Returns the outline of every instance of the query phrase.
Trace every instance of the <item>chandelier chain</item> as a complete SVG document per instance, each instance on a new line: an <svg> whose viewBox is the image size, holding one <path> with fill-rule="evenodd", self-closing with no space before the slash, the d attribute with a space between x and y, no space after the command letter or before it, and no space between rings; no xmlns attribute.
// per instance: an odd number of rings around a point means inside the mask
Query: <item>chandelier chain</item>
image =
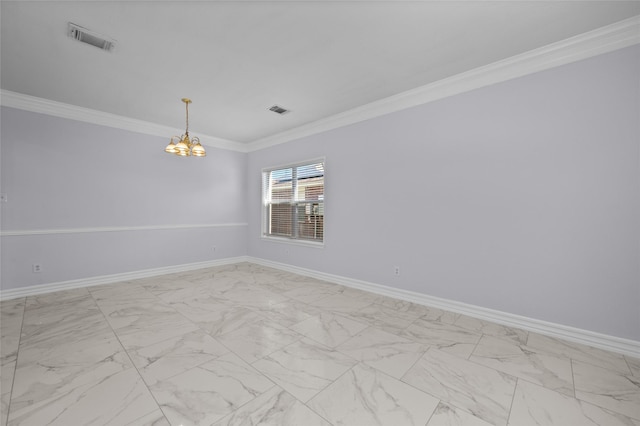
<svg viewBox="0 0 640 426"><path fill-rule="evenodd" d="M184 134L180 137L176 136L172 137L169 143L165 149L165 152L185 157L191 156L200 157L205 157L206 153L205 149L201 144L199 138L196 137L190 138L189 133L189 116L188 105L192 101L188 98L182 98L182 100L185 104L186 117L185 124L186 129Z"/></svg>
<svg viewBox="0 0 640 426"><path fill-rule="evenodd" d="M188 108L189 102L185 102L186 110L186 130L185 132L188 136L189 119L189 115Z"/></svg>

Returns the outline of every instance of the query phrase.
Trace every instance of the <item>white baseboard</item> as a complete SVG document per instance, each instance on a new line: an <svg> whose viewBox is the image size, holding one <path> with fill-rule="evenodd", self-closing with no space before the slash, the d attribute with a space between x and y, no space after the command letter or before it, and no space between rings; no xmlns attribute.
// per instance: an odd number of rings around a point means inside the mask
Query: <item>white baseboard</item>
<svg viewBox="0 0 640 426"><path fill-rule="evenodd" d="M248 257L247 261L253 263L323 280L350 287L430 307L437 308L504 325L538 333L630 356L640 358L640 342L585 330L499 311L459 302L377 284L294 266L253 257Z"/></svg>
<svg viewBox="0 0 640 426"><path fill-rule="evenodd" d="M634 357L640 358L640 342L530 318L418 293L345 277L248 256L230 258L150 269L53 283L0 291L0 301L64 290L80 288L193 270L243 262L248 262L326 281L426 306L445 310L508 326L522 329Z"/></svg>
<svg viewBox="0 0 640 426"><path fill-rule="evenodd" d="M174 273L243 262L248 261L248 257L243 256L229 258L164 267L100 276L45 284L5 290L0 290L0 300L6 300L64 290L95 286L96 285L107 284Z"/></svg>

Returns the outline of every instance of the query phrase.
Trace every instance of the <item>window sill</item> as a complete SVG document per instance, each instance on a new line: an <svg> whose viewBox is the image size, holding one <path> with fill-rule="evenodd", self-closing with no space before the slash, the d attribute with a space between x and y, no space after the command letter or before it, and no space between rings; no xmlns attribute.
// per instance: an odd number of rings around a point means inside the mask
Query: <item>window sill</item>
<svg viewBox="0 0 640 426"><path fill-rule="evenodd" d="M319 248L324 248L324 242L311 241L298 239L294 239L283 237L264 236L264 235L260 238L264 241L287 244L292 245L297 245L306 247Z"/></svg>

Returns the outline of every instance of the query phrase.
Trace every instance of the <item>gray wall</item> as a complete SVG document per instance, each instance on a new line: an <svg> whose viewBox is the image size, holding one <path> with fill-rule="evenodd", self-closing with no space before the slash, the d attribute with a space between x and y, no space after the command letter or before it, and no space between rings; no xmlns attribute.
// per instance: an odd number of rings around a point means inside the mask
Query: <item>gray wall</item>
<svg viewBox="0 0 640 426"><path fill-rule="evenodd" d="M640 130L639 84L640 68L640 46L636 46L528 76L249 154L248 163L249 255L303 267L621 337L640 340ZM326 197L325 248L319 249L270 242L260 238L260 170L265 167L319 157L326 156ZM401 276L393 276L393 265L401 266Z"/></svg>
<svg viewBox="0 0 640 426"><path fill-rule="evenodd" d="M2 230L126 227L250 222L248 226L16 236L2 237L2 289L6 289L245 255L253 256L640 341L640 108L639 104L640 46L636 46L249 154L209 148L206 159L184 159L164 154L165 139L2 107L1 190L10 200L2 205ZM260 238L260 169L317 157L326 156L326 243L323 249L268 242ZM31 272L32 263L42 263L42 273ZM401 266L401 276L393 276L393 265Z"/></svg>
<svg viewBox="0 0 640 426"><path fill-rule="evenodd" d="M2 203L2 231L8 231L126 227L246 223L246 154L207 147L208 156L204 158L180 158L163 153L168 139L3 107L1 134L1 191L8 195L8 203ZM53 234L2 236L2 288L6 289L232 257L246 254L246 226ZM42 264L42 273L32 273L32 263Z"/></svg>

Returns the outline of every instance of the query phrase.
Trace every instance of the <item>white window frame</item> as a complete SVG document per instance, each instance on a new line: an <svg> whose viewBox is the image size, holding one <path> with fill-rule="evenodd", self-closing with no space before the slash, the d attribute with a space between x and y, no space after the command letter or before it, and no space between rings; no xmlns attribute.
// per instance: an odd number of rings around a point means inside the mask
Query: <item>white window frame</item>
<svg viewBox="0 0 640 426"><path fill-rule="evenodd" d="M270 189L265 183L267 182L266 175L272 171L291 168L294 169L301 166L309 165L318 163L322 163L324 171L323 178L323 212L327 209L325 204L326 194L326 159L323 157L310 160L270 167L263 168L261 174L261 195L262 199L261 206L261 239L273 242L284 243L319 248L323 248L326 237L324 215L323 216L323 237L321 241L301 238L293 236L289 237L285 236L268 235L268 229L269 225L268 220L268 207L269 203ZM296 181L294 178L293 183L293 194L296 195ZM293 217L292 222L297 221Z"/></svg>

